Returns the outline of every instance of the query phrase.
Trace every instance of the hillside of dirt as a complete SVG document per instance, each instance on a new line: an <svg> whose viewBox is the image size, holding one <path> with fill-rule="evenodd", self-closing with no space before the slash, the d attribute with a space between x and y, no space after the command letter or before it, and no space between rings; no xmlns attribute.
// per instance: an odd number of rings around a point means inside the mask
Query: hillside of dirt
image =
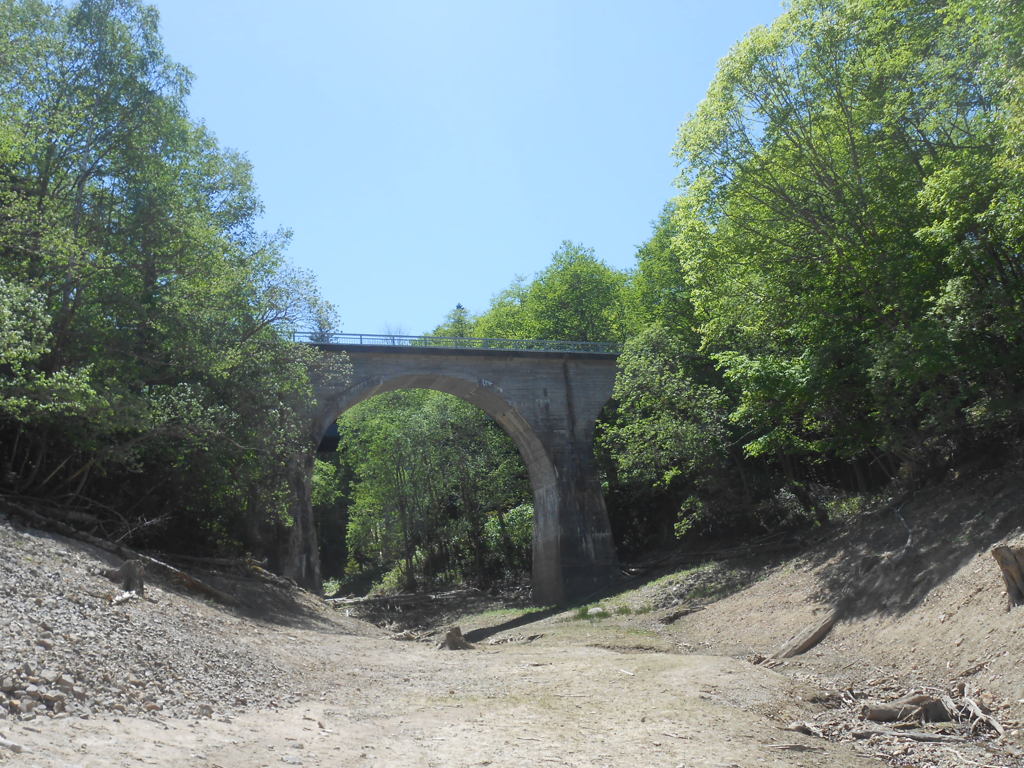
<svg viewBox="0 0 1024 768"><path fill-rule="evenodd" d="M1003 579L989 551L998 543L1024 540L1024 470L1013 468L966 475L897 500L878 498L871 509L806 537L804 550L795 556L762 551L648 571L609 594L568 610L538 609L477 593L331 604L281 582L229 569L188 570L230 601L219 601L160 575L149 574L143 595L124 591L103 572L121 565L119 558L88 544L26 527L21 520L0 512L0 765L86 767L134 765L232 767L289 765L464 766L474 765L667 766L686 768L788 766L1024 766L1024 607L1008 610ZM862 710L915 694L951 703L952 720L926 723L919 714L897 722L866 721ZM835 609L837 621L820 643L792 659L771 658L784 643ZM459 625L472 650L444 651L437 644L451 624Z"/></svg>

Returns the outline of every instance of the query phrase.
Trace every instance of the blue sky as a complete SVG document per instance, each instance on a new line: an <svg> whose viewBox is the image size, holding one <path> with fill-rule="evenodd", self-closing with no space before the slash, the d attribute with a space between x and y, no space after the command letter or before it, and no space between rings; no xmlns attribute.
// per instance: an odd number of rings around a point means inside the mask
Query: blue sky
<svg viewBox="0 0 1024 768"><path fill-rule="evenodd" d="M190 112L209 126L223 145L248 155L266 208L264 227L293 229L290 261L315 273L325 296L337 306L343 331L420 333L433 329L458 302L477 314L518 275L530 277L545 267L563 239L583 243L614 268L628 269L664 203L673 195L676 172L671 152L678 126L702 99L720 58L753 26L768 23L783 10L778 0L493 1L489 0L335 0L157 0L167 53L195 73Z"/></svg>

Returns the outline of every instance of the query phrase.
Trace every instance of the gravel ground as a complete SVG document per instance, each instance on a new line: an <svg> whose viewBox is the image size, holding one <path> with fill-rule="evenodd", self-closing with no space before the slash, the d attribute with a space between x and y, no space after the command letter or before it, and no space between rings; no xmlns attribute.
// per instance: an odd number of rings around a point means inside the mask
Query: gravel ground
<svg viewBox="0 0 1024 768"><path fill-rule="evenodd" d="M127 595L100 573L105 565L118 566L118 559L93 547L31 530L20 529L0 517L0 597L0 716L29 720L36 717L91 716L103 713L142 715L157 712L179 718L214 712L225 716L247 710L276 707L295 697L287 685L291 674L266 653L261 637L273 627L151 582L142 597ZM267 586L284 602L294 596Z"/></svg>

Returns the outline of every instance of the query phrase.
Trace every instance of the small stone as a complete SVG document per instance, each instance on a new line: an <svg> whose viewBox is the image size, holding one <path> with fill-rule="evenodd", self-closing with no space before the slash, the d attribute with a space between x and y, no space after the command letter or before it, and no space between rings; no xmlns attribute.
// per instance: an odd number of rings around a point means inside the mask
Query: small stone
<svg viewBox="0 0 1024 768"><path fill-rule="evenodd" d="M155 702L149 701L144 703L143 707L147 712L160 711L162 710L162 706Z"/></svg>
<svg viewBox="0 0 1024 768"><path fill-rule="evenodd" d="M16 684L14 678L9 676L3 678L0 682L0 691L6 692L8 693L15 690Z"/></svg>
<svg viewBox="0 0 1024 768"><path fill-rule="evenodd" d="M46 650L52 650L54 646L52 639L41 637L36 639L35 644L41 647Z"/></svg>
<svg viewBox="0 0 1024 768"><path fill-rule="evenodd" d="M48 684L52 685L56 683L60 677L60 673L54 670L44 669L39 673L39 677Z"/></svg>
<svg viewBox="0 0 1024 768"><path fill-rule="evenodd" d="M203 717L207 718L212 717L214 711L212 706L208 704L200 704L197 708L197 714L199 717Z"/></svg>

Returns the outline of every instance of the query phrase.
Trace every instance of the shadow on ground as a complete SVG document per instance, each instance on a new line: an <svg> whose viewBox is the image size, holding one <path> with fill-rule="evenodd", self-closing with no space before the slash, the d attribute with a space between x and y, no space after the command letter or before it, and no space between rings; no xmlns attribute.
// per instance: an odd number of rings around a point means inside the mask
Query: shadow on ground
<svg viewBox="0 0 1024 768"><path fill-rule="evenodd" d="M548 618L566 610L564 607L552 607L541 610L523 614L503 622L490 626L477 628L466 632L464 636L468 642L480 642L496 634L513 629L519 628Z"/></svg>
<svg viewBox="0 0 1024 768"><path fill-rule="evenodd" d="M1023 529L1019 502L1024 492L1024 472L1002 471L951 481L913 494L900 502L891 502L845 526L835 528L834 541L805 555L807 565L821 569L820 585L813 598L825 604L837 606L847 618L861 618L876 615L899 615L914 609L931 592L976 556Z"/></svg>

